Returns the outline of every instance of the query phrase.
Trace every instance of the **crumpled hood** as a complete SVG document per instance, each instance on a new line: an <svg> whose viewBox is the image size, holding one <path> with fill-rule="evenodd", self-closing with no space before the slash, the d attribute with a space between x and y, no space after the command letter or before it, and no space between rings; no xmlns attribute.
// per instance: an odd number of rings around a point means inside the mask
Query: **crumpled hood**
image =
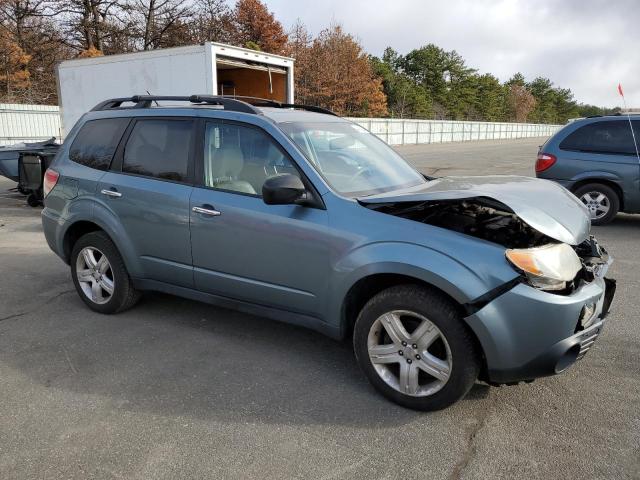
<svg viewBox="0 0 640 480"><path fill-rule="evenodd" d="M377 204L410 202L456 200L490 198L503 204L515 213L520 219L539 232L556 240L573 245L579 244L588 237L590 230L590 219L586 207L571 193L563 187L551 181L521 176L454 176L438 178L418 186L357 199L361 204Z"/></svg>

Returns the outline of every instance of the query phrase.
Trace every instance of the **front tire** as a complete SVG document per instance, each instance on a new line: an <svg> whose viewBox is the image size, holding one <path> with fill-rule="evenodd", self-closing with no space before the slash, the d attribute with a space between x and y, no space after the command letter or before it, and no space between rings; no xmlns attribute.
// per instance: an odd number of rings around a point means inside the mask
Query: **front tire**
<svg viewBox="0 0 640 480"><path fill-rule="evenodd" d="M452 302L439 292L415 285L401 285L385 290L373 297L365 306L356 320L353 339L356 357L360 366L374 387L387 398L398 404L411 409L430 411L446 408L464 397L474 384L480 371L480 356L474 339Z"/></svg>
<svg viewBox="0 0 640 480"><path fill-rule="evenodd" d="M588 208L592 225L604 225L610 223L618 212L620 205L620 200L617 193L610 187L606 185L598 183L590 183L582 186L575 190L574 194L581 200L584 205Z"/></svg>
<svg viewBox="0 0 640 480"><path fill-rule="evenodd" d="M140 298L140 294L133 286L121 256L111 239L102 231L85 234L75 244L72 251L70 264L73 281L79 296L89 308L99 313L108 314L120 312L128 309L135 305Z"/></svg>

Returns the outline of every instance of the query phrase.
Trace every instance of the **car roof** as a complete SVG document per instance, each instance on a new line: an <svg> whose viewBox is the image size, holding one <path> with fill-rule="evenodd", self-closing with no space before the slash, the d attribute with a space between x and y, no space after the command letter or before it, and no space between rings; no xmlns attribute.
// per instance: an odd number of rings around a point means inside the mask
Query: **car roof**
<svg viewBox="0 0 640 480"><path fill-rule="evenodd" d="M200 116L203 111L218 112L222 109L226 114L237 115L251 115L254 119L265 118L276 123L320 121L342 121L331 111L319 106L279 102L281 101L255 97L241 96L208 95L138 95L106 99L95 106L89 113L87 118L121 117L156 116L160 115L167 116L175 115L184 116ZM93 112L118 112L110 115L97 115Z"/></svg>
<svg viewBox="0 0 640 480"><path fill-rule="evenodd" d="M296 109L288 108L258 107L264 115L278 123L303 122L345 122L346 120L340 117L333 115Z"/></svg>
<svg viewBox="0 0 640 480"><path fill-rule="evenodd" d="M88 120L102 118L135 117L152 115L153 116L196 116L203 111L217 113L230 112L218 106L212 105L174 105L163 105L144 108L134 108L130 107L105 110L100 110L88 112L84 119ZM334 115L292 108L260 107L254 107L261 114L240 113L241 116L264 118L276 123L293 123L297 122L328 123L348 122L348 120Z"/></svg>
<svg viewBox="0 0 640 480"><path fill-rule="evenodd" d="M576 122L579 123L590 123L596 121L604 121L627 120L629 117L633 120L640 120L640 113L629 113L631 114L622 113L620 114L604 115L596 115L575 119L572 123Z"/></svg>

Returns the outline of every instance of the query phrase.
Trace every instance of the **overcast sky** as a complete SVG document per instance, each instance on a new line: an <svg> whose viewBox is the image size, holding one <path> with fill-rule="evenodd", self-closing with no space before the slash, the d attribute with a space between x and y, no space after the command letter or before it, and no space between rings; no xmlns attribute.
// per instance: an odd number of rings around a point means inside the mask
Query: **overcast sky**
<svg viewBox="0 0 640 480"><path fill-rule="evenodd" d="M577 101L604 106L622 105L617 92L617 84L622 82L628 106L640 108L640 0L444 0L266 0L267 5L288 30L299 17L314 35L334 21L342 24L346 31L357 37L367 52L379 56L388 45L403 54L430 42L448 50L456 50L463 56L469 66L478 69L480 73L492 73L503 81L519 70L528 80L540 75L549 78L558 86L571 89Z"/></svg>

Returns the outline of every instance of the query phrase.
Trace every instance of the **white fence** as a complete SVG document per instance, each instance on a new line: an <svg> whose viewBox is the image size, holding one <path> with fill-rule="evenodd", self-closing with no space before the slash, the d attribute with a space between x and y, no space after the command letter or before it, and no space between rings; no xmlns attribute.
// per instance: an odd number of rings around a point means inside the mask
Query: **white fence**
<svg viewBox="0 0 640 480"><path fill-rule="evenodd" d="M61 124L60 120L59 107L55 106L11 104L0 104L0 145L9 145L17 143L38 141L60 136L60 128Z"/></svg>
<svg viewBox="0 0 640 480"><path fill-rule="evenodd" d="M535 137L549 137L563 126L559 125L517 123L462 121L365 118L349 118L373 133L389 144L396 145L422 144L452 142Z"/></svg>
<svg viewBox="0 0 640 480"><path fill-rule="evenodd" d="M562 127L557 125L463 121L392 119L370 118L350 118L354 121L371 131L389 144L397 145L435 143L497 139L511 139L531 137L548 137ZM38 141L60 136L61 123L58 106L0 104L0 146L27 141Z"/></svg>

